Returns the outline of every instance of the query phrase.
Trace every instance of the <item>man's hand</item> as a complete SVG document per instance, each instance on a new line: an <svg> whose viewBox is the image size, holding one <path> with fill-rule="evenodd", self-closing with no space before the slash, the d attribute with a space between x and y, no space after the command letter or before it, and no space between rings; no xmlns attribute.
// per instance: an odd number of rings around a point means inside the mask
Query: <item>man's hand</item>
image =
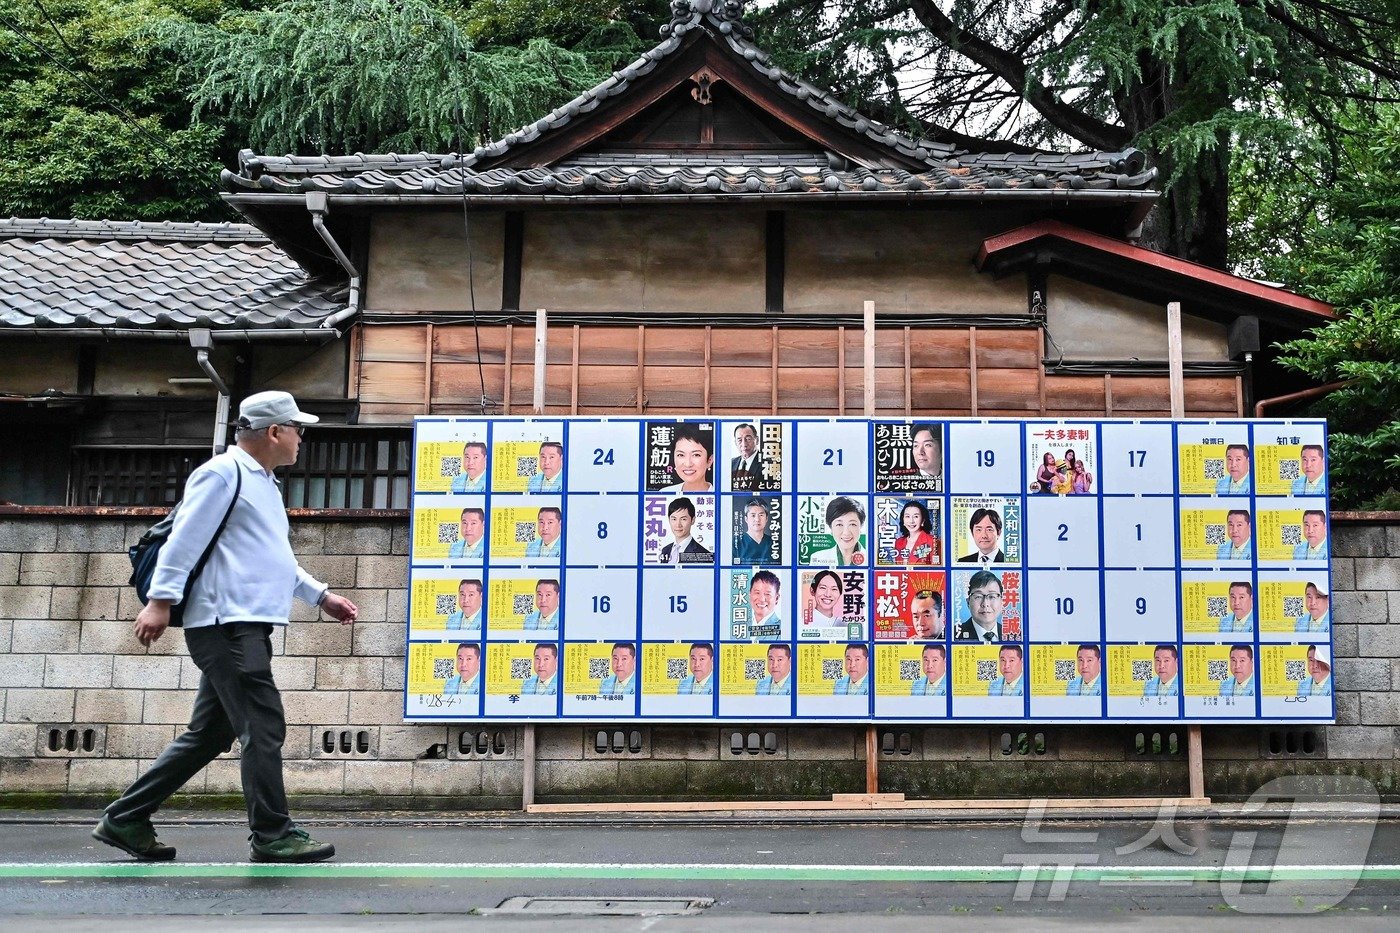
<svg viewBox="0 0 1400 933"><path fill-rule="evenodd" d="M153 599L148 602L138 615L134 630L136 636L142 645L148 647L160 638L169 625L171 601L162 599Z"/></svg>
<svg viewBox="0 0 1400 933"><path fill-rule="evenodd" d="M356 621L358 616L358 607L349 599L333 594L328 591L320 602L320 607L325 613L347 625Z"/></svg>

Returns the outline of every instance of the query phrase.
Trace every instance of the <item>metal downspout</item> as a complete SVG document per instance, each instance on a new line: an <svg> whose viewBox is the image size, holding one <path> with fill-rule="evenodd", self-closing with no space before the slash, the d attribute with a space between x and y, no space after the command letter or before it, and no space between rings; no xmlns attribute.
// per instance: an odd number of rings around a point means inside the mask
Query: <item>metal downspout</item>
<svg viewBox="0 0 1400 933"><path fill-rule="evenodd" d="M359 313L361 279L355 266L326 227L324 221L329 208L327 194L321 191L306 192L306 206L311 215L312 224L317 233L349 276L349 297L347 307L322 321L320 328L332 328Z"/></svg>
<svg viewBox="0 0 1400 933"><path fill-rule="evenodd" d="M195 349L197 363L202 371L207 375L217 392L216 411L212 449L215 456L226 449L230 400L230 390L211 362L209 354L213 344L212 331L207 329L190 329L189 334L190 345Z"/></svg>

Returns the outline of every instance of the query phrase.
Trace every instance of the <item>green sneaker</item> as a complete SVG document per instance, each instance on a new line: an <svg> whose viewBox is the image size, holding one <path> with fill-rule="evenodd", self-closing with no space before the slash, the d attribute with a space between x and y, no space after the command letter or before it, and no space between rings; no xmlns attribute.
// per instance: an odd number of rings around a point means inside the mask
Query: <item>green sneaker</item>
<svg viewBox="0 0 1400 933"><path fill-rule="evenodd" d="M250 859L255 862L301 863L322 861L334 857L335 849L332 844L315 842L304 830L293 829L287 835L267 843L262 843L252 840L250 847Z"/></svg>
<svg viewBox="0 0 1400 933"><path fill-rule="evenodd" d="M140 820L127 823L119 823L104 815L91 834L94 839L122 850L140 860L151 861L166 861L175 859L176 849L172 846L158 843L153 825L149 819Z"/></svg>

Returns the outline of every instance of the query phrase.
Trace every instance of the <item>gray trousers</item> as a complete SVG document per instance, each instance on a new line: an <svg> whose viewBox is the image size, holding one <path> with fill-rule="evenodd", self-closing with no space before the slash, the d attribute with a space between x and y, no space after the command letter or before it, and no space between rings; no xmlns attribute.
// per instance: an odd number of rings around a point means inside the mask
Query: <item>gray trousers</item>
<svg viewBox="0 0 1400 933"><path fill-rule="evenodd" d="M106 809L107 816L119 822L150 818L167 799L218 755L229 750L235 737L241 744L241 779L253 838L262 844L283 837L294 827L288 813L281 752L286 733L284 710L271 670L271 625L258 623L226 624L185 630L185 639L191 657L202 673L188 729L166 748L152 766Z"/></svg>

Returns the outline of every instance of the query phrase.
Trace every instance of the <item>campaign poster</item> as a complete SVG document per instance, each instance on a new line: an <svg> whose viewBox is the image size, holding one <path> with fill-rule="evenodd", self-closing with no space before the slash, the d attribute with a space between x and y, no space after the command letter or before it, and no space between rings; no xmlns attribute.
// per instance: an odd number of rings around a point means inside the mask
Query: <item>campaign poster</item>
<svg viewBox="0 0 1400 933"><path fill-rule="evenodd" d="M1185 707L1186 716L1254 717L1258 680L1253 646L1245 642L1232 644L1200 644L1184 645L1182 649Z"/></svg>
<svg viewBox="0 0 1400 933"><path fill-rule="evenodd" d="M1252 491L1252 459L1248 425L1244 423L1180 423L1177 432L1179 481L1178 486L1180 495L1249 495Z"/></svg>
<svg viewBox="0 0 1400 933"><path fill-rule="evenodd" d="M710 642L645 643L642 652L642 685L641 712L642 716L667 715L710 717L713 712L713 698L718 692L718 666L715 645Z"/></svg>
<svg viewBox="0 0 1400 933"><path fill-rule="evenodd" d="M1109 645L1107 649L1108 713L1109 717L1174 717L1178 714L1181 690L1180 647L1174 643L1136 645Z"/></svg>
<svg viewBox="0 0 1400 933"><path fill-rule="evenodd" d="M412 560L416 562L459 562L481 564L486 556L486 533L485 496L464 496L416 500L414 510ZM423 501L432 502L430 506L420 505Z"/></svg>
<svg viewBox="0 0 1400 933"><path fill-rule="evenodd" d="M942 643L920 644L876 644L875 649L875 716L885 718L907 717L919 719L940 718L947 715L950 680L946 645Z"/></svg>
<svg viewBox="0 0 1400 933"><path fill-rule="evenodd" d="M681 421L647 422L645 446L645 490L689 494L714 492L715 435L713 422Z"/></svg>
<svg viewBox="0 0 1400 933"><path fill-rule="evenodd" d="M799 614L796 637L800 640L864 640L867 615L866 571L823 569L800 571L798 575L798 590Z"/></svg>
<svg viewBox="0 0 1400 933"><path fill-rule="evenodd" d="M869 645L862 641L844 644L806 643L797 645L798 683L797 715L809 717L842 716L869 717L872 676Z"/></svg>
<svg viewBox="0 0 1400 933"><path fill-rule="evenodd" d="M410 715L475 717L479 714L482 685L482 645L474 642L410 643L408 654L407 700L406 714Z"/></svg>
<svg viewBox="0 0 1400 933"><path fill-rule="evenodd" d="M1071 684L1078 680L1082 681L1077 671L1078 646L1071 644L1059 644L1051 645L1039 644L1030 646L1031 660L1031 689L1034 696L1066 696ZM1101 688L1101 680L1090 682L1088 689Z"/></svg>
<svg viewBox="0 0 1400 933"><path fill-rule="evenodd" d="M1257 535L1259 560L1265 562L1326 562L1330 556L1327 516L1322 500L1286 500L1261 501L1259 509Z"/></svg>
<svg viewBox="0 0 1400 933"><path fill-rule="evenodd" d="M1241 561L1246 568L1253 559L1255 550L1254 519L1248 498L1236 500L1181 499L1179 512L1181 558L1183 562L1235 563Z"/></svg>
<svg viewBox="0 0 1400 933"><path fill-rule="evenodd" d="M752 496L736 496L729 499L730 515L730 563L737 565L763 566L785 564L783 543L787 536L782 497L756 495Z"/></svg>
<svg viewBox="0 0 1400 933"><path fill-rule="evenodd" d="M1024 639L1022 589L1023 573L1018 570L969 570L955 570L949 583L951 602L950 625L954 641L985 641L985 633L994 635L993 641L1016 641Z"/></svg>
<svg viewBox="0 0 1400 933"><path fill-rule="evenodd" d="M1049 495L1081 495L1094 493L1098 465L1096 428L1091 424L1027 423L1026 428L1026 454L1027 488L1032 494Z"/></svg>
<svg viewBox="0 0 1400 933"><path fill-rule="evenodd" d="M491 490L496 493L562 493L564 489L564 470L563 423L556 421L501 421L494 424L490 460Z"/></svg>
<svg viewBox="0 0 1400 933"><path fill-rule="evenodd" d="M486 683L484 714L488 716L553 716L557 714L557 700L560 689L560 655L558 643L552 641L491 643L486 645Z"/></svg>
<svg viewBox="0 0 1400 933"><path fill-rule="evenodd" d="M1308 646L1303 644L1281 644L1261 646L1259 670L1261 687L1263 696L1297 696L1300 685L1309 688L1312 680L1308 667Z"/></svg>
<svg viewBox="0 0 1400 933"><path fill-rule="evenodd" d="M894 641L942 639L946 633L947 606L946 577L944 571L922 570L876 570L872 576L874 621L873 638L877 641Z"/></svg>
<svg viewBox="0 0 1400 933"><path fill-rule="evenodd" d="M509 573L495 572L489 578L486 614L489 620L488 637L533 637L531 633L549 633L551 638L560 631L562 620L562 586L558 576L543 576L533 573Z"/></svg>
<svg viewBox="0 0 1400 933"><path fill-rule="evenodd" d="M771 644L720 644L720 692L719 707L721 716L764 717L790 717L796 688L795 660L792 645L784 643Z"/></svg>
<svg viewBox="0 0 1400 933"><path fill-rule="evenodd" d="M1105 683L1102 646L1094 642L1030 645L1030 716L1100 719Z"/></svg>
<svg viewBox="0 0 1400 933"><path fill-rule="evenodd" d="M728 609L725 626L722 630L724 638L737 641L744 640L767 641L785 640L790 637L784 618L787 614L784 610L790 602L788 583L790 578L787 571L748 568L729 571L726 590Z"/></svg>
<svg viewBox="0 0 1400 933"><path fill-rule="evenodd" d="M846 566L868 566L866 527L867 514L863 498L840 495L836 496L802 496L798 498L797 533L797 563L805 565Z"/></svg>
<svg viewBox="0 0 1400 933"><path fill-rule="evenodd" d="M1319 424L1273 424L1257 423L1255 429L1255 457L1257 477L1257 496L1327 496L1326 455L1323 426Z"/></svg>
<svg viewBox="0 0 1400 933"><path fill-rule="evenodd" d="M486 493L488 485L488 462L487 425L482 422L454 422L421 422L416 433L414 491L420 493Z"/></svg>
<svg viewBox="0 0 1400 933"><path fill-rule="evenodd" d="M1239 639L1251 640L1256 627L1256 595L1251 574L1247 568L1237 574L1182 572L1181 603L1184 635L1189 640L1206 640L1215 641Z"/></svg>
<svg viewBox="0 0 1400 933"><path fill-rule="evenodd" d="M615 642L565 643L564 648L564 699L562 705L564 714L609 717L634 715L639 677L635 643L628 641Z"/></svg>
<svg viewBox="0 0 1400 933"><path fill-rule="evenodd" d="M1268 717L1330 718L1333 713L1333 685L1330 648L1323 644L1277 644L1260 646L1259 671L1261 690L1261 715Z"/></svg>
<svg viewBox="0 0 1400 933"><path fill-rule="evenodd" d="M561 496L528 498L504 497L493 499L490 520L490 554L493 562L534 562L559 563L563 553L564 523Z"/></svg>
<svg viewBox="0 0 1400 933"><path fill-rule="evenodd" d="M1022 535L1021 501L1019 497L987 497L953 496L951 500L951 519L952 559L959 563L983 563L1001 563L1017 564L1021 563Z"/></svg>
<svg viewBox="0 0 1400 933"><path fill-rule="evenodd" d="M715 495L677 494L673 495L644 495L642 501L642 548L644 565L714 564L715 560L716 534Z"/></svg>
<svg viewBox="0 0 1400 933"><path fill-rule="evenodd" d="M1325 641L1331 637L1329 581L1326 572L1280 574L1261 572L1258 577L1258 612L1261 637L1273 636L1272 640L1312 637L1318 637Z"/></svg>
<svg viewBox="0 0 1400 933"><path fill-rule="evenodd" d="M952 715L990 718L1023 717L1026 681L1024 648L1020 645L982 644L952 646L953 682Z"/></svg>
<svg viewBox="0 0 1400 933"><path fill-rule="evenodd" d="M409 627L411 635L421 634L444 635L455 638L458 632L480 634L484 624L484 583L480 570L460 572L429 571L412 567L409 602Z"/></svg>
<svg viewBox="0 0 1400 933"><path fill-rule="evenodd" d="M943 453L943 428L941 424L925 422L878 422L874 423L875 490L879 492L942 492L944 468Z"/></svg>
<svg viewBox="0 0 1400 933"><path fill-rule="evenodd" d="M726 423L732 443L732 451L727 463L728 489L735 493L754 493L778 491L783 488L784 466L784 425L780 422L752 421Z"/></svg>
<svg viewBox="0 0 1400 933"><path fill-rule="evenodd" d="M886 496L876 496L874 502L875 566L886 567L941 565L943 561L943 522L941 498L910 498Z"/></svg>

